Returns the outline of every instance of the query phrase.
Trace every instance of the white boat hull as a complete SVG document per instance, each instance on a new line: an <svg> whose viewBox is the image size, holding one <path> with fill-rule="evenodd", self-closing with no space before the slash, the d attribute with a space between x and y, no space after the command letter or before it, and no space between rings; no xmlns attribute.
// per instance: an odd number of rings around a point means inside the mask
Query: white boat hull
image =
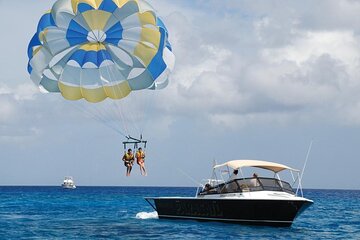
<svg viewBox="0 0 360 240"><path fill-rule="evenodd" d="M62 185L62 188L67 189L76 189L76 186L74 185Z"/></svg>

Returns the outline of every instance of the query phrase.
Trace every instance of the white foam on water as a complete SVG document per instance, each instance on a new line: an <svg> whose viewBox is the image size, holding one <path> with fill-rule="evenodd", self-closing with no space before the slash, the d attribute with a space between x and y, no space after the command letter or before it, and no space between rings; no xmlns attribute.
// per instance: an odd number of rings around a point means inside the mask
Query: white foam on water
<svg viewBox="0 0 360 240"><path fill-rule="evenodd" d="M140 212L136 214L136 218L139 219L156 219L158 218L158 214L155 210L154 212Z"/></svg>

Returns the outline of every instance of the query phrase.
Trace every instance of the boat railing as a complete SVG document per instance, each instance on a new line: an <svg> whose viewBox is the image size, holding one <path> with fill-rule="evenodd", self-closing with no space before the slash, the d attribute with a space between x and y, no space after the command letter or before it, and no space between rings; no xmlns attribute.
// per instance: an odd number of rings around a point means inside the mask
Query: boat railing
<svg viewBox="0 0 360 240"><path fill-rule="evenodd" d="M199 193L199 195L212 194L234 193L243 192L269 191L275 191L286 192L291 194L295 194L294 191L289 183L275 178L256 177L258 178L248 178L236 179L228 181L228 182L217 185L213 185L213 186L209 184L204 186L204 188Z"/></svg>

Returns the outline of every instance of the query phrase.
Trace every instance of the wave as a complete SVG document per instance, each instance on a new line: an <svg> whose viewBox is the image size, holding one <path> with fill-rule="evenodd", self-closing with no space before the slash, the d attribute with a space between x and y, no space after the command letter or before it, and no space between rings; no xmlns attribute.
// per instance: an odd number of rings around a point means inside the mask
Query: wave
<svg viewBox="0 0 360 240"><path fill-rule="evenodd" d="M136 214L136 218L139 219L156 219L158 218L158 214L155 210L154 212L140 212Z"/></svg>

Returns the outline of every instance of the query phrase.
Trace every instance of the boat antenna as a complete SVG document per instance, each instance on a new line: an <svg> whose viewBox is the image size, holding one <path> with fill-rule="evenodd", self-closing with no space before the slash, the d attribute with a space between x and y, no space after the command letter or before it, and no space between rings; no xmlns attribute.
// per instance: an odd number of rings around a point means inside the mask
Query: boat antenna
<svg viewBox="0 0 360 240"><path fill-rule="evenodd" d="M305 161L300 177L301 180L302 178L304 173L308 160L312 147L313 143L313 140L311 140L307 153Z"/></svg>
<svg viewBox="0 0 360 240"><path fill-rule="evenodd" d="M303 196L302 183L302 179L307 163L310 153L312 148L313 140L311 140L307 153L303 168L302 169L301 173L298 173L299 182L298 185L296 192L296 196L298 193L299 190L301 194L301 196Z"/></svg>
<svg viewBox="0 0 360 240"><path fill-rule="evenodd" d="M212 169L211 178L215 178L217 181L217 176L215 171L214 168L217 164L217 162L215 158L213 160L213 164Z"/></svg>
<svg viewBox="0 0 360 240"><path fill-rule="evenodd" d="M213 167L217 165L217 162L215 158L213 160Z"/></svg>

